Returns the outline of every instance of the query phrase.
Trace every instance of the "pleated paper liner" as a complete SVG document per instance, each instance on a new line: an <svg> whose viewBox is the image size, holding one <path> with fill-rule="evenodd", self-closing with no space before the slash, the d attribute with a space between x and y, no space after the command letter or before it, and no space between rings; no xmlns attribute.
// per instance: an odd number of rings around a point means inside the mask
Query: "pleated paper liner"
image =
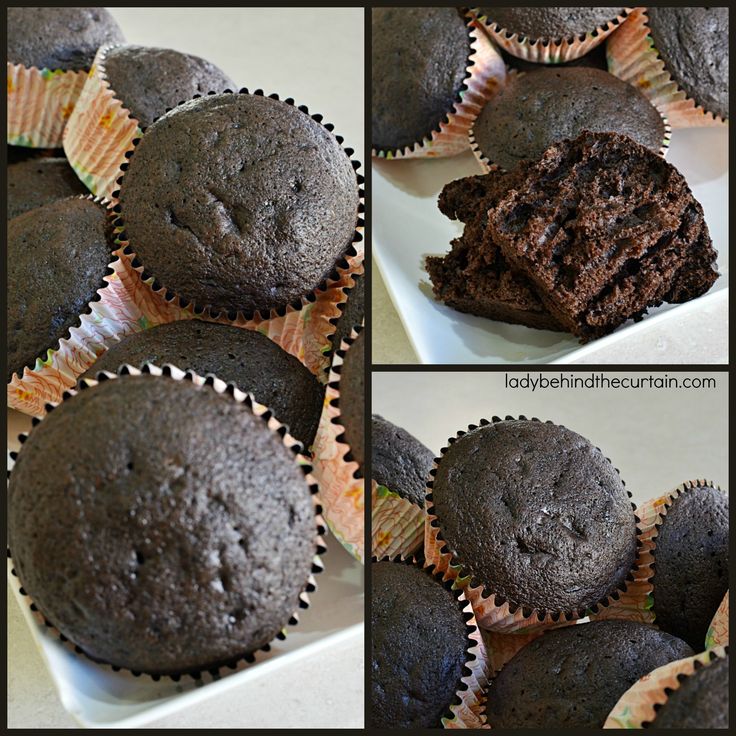
<svg viewBox="0 0 736 736"><path fill-rule="evenodd" d="M440 123L439 128L430 132L424 139L402 149L394 150L384 150L372 149L372 156L392 160L420 158L436 158L453 156L468 150L468 133L473 122L485 104L505 78L505 65L500 55L476 21L468 17L467 21L471 42L471 51L468 61L467 74L463 83L465 88L444 121Z"/></svg>
<svg viewBox="0 0 736 736"><path fill-rule="evenodd" d="M637 514L640 519L639 547L636 561L637 567L634 573L634 579L619 598L590 616L591 620L608 619L624 619L648 624L657 623L654 610L655 588L656 536L671 504L681 495L699 487L708 487L719 488L714 483L704 480L693 480L683 483L669 493L647 501L637 509Z"/></svg>
<svg viewBox="0 0 736 736"><path fill-rule="evenodd" d="M729 643L729 593L727 591L712 620L706 635L705 646L708 649L718 646L727 646Z"/></svg>
<svg viewBox="0 0 736 736"><path fill-rule="evenodd" d="M632 9L626 7L623 13L614 17L604 25L584 34L579 34L571 39L529 39L520 34L512 33L491 20L478 8L472 8L470 13L478 22L491 39L504 50L516 57L531 62L543 64L559 64L575 60L585 55L605 40L618 28L626 25L627 17Z"/></svg>
<svg viewBox="0 0 736 736"><path fill-rule="evenodd" d="M585 608L562 611L539 610L513 602L489 589L487 585L476 583L448 548L441 534L439 521L434 512L432 489L437 470L442 461L440 457L435 459L428 483L425 507L427 514L425 526L424 553L428 563L434 565L438 571L443 573L444 579L454 581L455 586L463 589L474 610L479 626L497 633L511 634L522 631L526 633L565 625L594 614L610 606L624 595L632 584L637 585L637 575L644 575L637 568L637 561L627 577L623 588L617 589ZM469 425L467 431L460 431L448 440L448 445L441 450L441 455L445 454L451 445L463 436L474 429L506 420L541 421L535 418L529 419L522 415L518 417L507 416L503 419L495 416L491 420L481 419L478 425ZM637 534L637 550L641 545L640 536L643 531L636 507L632 502L635 515ZM630 499L632 494L626 491Z"/></svg>
<svg viewBox="0 0 736 736"><path fill-rule="evenodd" d="M407 556L419 551L423 543L425 518L424 509L416 505L385 486L371 479L371 554L377 557L394 557L398 555Z"/></svg>
<svg viewBox="0 0 736 736"><path fill-rule="evenodd" d="M474 156L482 168L482 173L487 174L493 171L502 171L504 169L493 162L482 152L474 134L474 129L472 126L469 132L469 144ZM667 118L659 108L656 108L660 115L664 128L664 135L662 141L662 145L657 152L660 157L665 158L669 149L671 141L672 129ZM522 74L526 72L519 72L512 70L507 74Z"/></svg>
<svg viewBox="0 0 736 736"><path fill-rule="evenodd" d="M133 142L142 132L138 122L115 96L106 77L104 65L107 53L120 44L108 44L99 48L63 135L64 150L70 164L84 184L95 194L111 199L112 192L117 189L116 180L119 175L120 166L125 162L125 153L133 148Z"/></svg>
<svg viewBox="0 0 736 736"><path fill-rule="evenodd" d="M692 127L709 127L723 125L726 121L721 117L700 107L675 81L665 67L664 61L660 58L651 38L647 24L646 8L639 7L632 11L628 19L618 31L609 38L607 46L607 55L609 72L638 88L669 121L673 129Z"/></svg>
<svg viewBox="0 0 736 736"><path fill-rule="evenodd" d="M325 520L334 536L359 561L364 562L365 519L364 502L364 481L361 468L350 454L350 446L346 443L345 430L340 421L339 397L340 367L343 363L345 355L358 335L359 328L352 330L351 335L343 340L333 359L324 399L324 406L313 445L314 474L318 481Z"/></svg>
<svg viewBox="0 0 736 736"><path fill-rule="evenodd" d="M343 146L344 139L334 133L334 125L322 122L324 116L310 113L304 105L296 108L324 127L336 140L350 160L356 175L359 191L358 211L353 239L324 282L296 302L270 311L266 314L256 311L252 313L217 311L206 305L196 305L178 296L164 284L159 284L154 275L148 273L135 252L135 244L126 241L124 221L118 200L119 190L112 192L112 209L118 216L116 233L122 250L121 258L129 260L131 265L140 275L143 283L168 303L175 314L191 316L257 330L265 334L299 360L322 380L329 366L329 357L332 347L329 339L336 329L331 321L341 315L339 305L347 299L343 290L353 284L351 274L359 272L363 264L364 196L363 186L364 177L356 172L362 164L353 158L353 149ZM121 185L128 162L122 164L116 184ZM238 94L265 95L261 89L251 93L244 87ZM134 149L125 153L126 160L132 158L138 139L134 139ZM294 100L288 97L283 103L295 106ZM278 95L272 94L270 98L279 100Z"/></svg>
<svg viewBox="0 0 736 736"><path fill-rule="evenodd" d="M326 532L318 498L318 488L313 476L310 462L302 453L302 445L290 435L267 407L256 402L253 397L211 375L203 377L190 371L184 372L172 365L158 367L147 363L142 370L126 365L120 367L117 374L106 371L99 373L96 379L81 379L79 391L91 389L101 380L114 380L119 376L148 374L161 377L165 380L189 381L202 390L213 390L219 394L227 394L237 403L246 405L254 415L260 417L271 431L282 439L283 443L294 455L294 460L303 472L311 493L315 516L315 552L310 573L299 596L299 609L306 609L310 605L309 594L316 590L315 574L322 572L323 566L320 557L326 550L322 535ZM295 611L284 628L277 635L275 639L254 651L246 654L234 652L231 660L201 669L171 674L152 674L131 670L94 659L73 643L43 615L33 601L32 597L23 587L13 565L11 550L8 550L8 579L16 594L24 597L40 630L47 636L60 640L68 650L100 667L117 672L121 678L146 676L155 681L168 678L178 682L183 679L182 689L193 689L209 682L219 680L263 658L261 652L269 652L273 641L286 639L287 626L295 626L299 620L299 610ZM78 390L70 389L64 392L60 401L48 403L46 413L51 411L62 402L77 394ZM9 479L18 453L11 453L8 474ZM34 427L43 420L36 416L33 421ZM25 432L19 438L23 444L28 436Z"/></svg>
<svg viewBox="0 0 736 736"><path fill-rule="evenodd" d="M70 117L87 77L87 72L41 69L7 62L7 144L36 148L55 148L61 146L64 127Z"/></svg>
<svg viewBox="0 0 736 736"><path fill-rule="evenodd" d="M488 667L485 646L472 609L463 592L451 586L433 566L426 563L420 555L416 556L400 555L391 557L372 555L372 561L389 561L395 564L404 564L423 567L426 572L453 594L463 614L468 630L468 645L466 649L467 657L453 702L441 720L443 727L447 729L468 729L481 728L483 721L481 714L483 694L488 682Z"/></svg>
<svg viewBox="0 0 736 736"><path fill-rule="evenodd" d="M604 729L632 729L645 728L650 725L656 729L656 717L658 709L667 701L670 692L678 689L683 681L701 667L708 666L718 659L727 655L726 647L718 646L691 657L675 661L658 668L639 680L628 690L624 693L612 710L604 724Z"/></svg>

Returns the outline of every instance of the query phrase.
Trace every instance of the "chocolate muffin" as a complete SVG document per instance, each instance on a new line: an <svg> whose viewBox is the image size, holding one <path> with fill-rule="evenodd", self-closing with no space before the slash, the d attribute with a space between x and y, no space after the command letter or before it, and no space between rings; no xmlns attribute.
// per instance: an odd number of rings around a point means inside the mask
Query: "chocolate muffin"
<svg viewBox="0 0 736 736"><path fill-rule="evenodd" d="M371 605L372 659L371 670L371 727L376 728L441 728L441 718L447 715L461 684L471 630L467 624L456 595L428 572L410 564L382 561L371 564Z"/></svg>
<svg viewBox="0 0 736 736"><path fill-rule="evenodd" d="M144 375L108 380L61 403L29 434L12 471L8 487L9 544L15 569L26 592L47 619L91 658L140 672L163 673L193 672L230 662L267 644L285 626L296 609L310 573L316 546L316 521L309 486L290 449L247 406L206 386L197 389L191 382Z"/></svg>
<svg viewBox="0 0 736 736"><path fill-rule="evenodd" d="M364 382L365 374L365 361L363 332L361 332L347 350L340 371L339 390L340 394L339 401L340 414L339 419L345 430L345 440L350 447L350 455L359 465L362 470L364 464L365 392Z"/></svg>
<svg viewBox="0 0 736 736"><path fill-rule="evenodd" d="M30 158L24 161L12 164L7 169L7 212L9 220L34 208L71 196L89 193L65 158L42 158Z"/></svg>
<svg viewBox="0 0 736 736"><path fill-rule="evenodd" d="M427 257L426 264L436 298L458 311L513 324L520 324L539 329L562 330L561 326L550 314L536 295L528 279L511 271L497 246L486 239L487 213L516 184L516 174L495 171L487 175L468 177L448 183L440 194L438 207L449 219L457 219L466 223L462 236L452 241L451 252L441 257Z"/></svg>
<svg viewBox="0 0 736 736"><path fill-rule="evenodd" d="M7 7L7 62L42 69L79 71L89 69L99 46L110 43L119 43L125 41L122 32L113 18L105 8L89 7L82 8L60 7Z"/></svg>
<svg viewBox="0 0 736 736"><path fill-rule="evenodd" d="M583 133L573 141L562 141L551 146L538 161L519 165L521 182L489 211L487 235L498 246L511 267L528 278L547 309L569 331L586 341L610 332L629 319L639 320L648 309L666 302L684 302L706 293L717 279L716 258L701 205L695 200L682 174L656 154L627 137L612 133Z"/></svg>
<svg viewBox="0 0 736 736"><path fill-rule="evenodd" d="M686 640L697 652L703 649L708 628L729 586L729 496L714 486L697 484L685 488L668 509L655 538L653 591L655 622L660 628Z"/></svg>
<svg viewBox="0 0 736 736"><path fill-rule="evenodd" d="M726 119L729 113L729 7L646 7L648 29L656 50L675 82L701 107Z"/></svg>
<svg viewBox="0 0 736 736"><path fill-rule="evenodd" d="M630 500L616 469L589 441L569 429L546 422L510 419L483 423L459 437L444 450L432 485L431 502L442 541L474 585L483 585L487 595L495 593L513 606L553 613L583 612L623 588L636 556L636 520Z"/></svg>
<svg viewBox="0 0 736 736"><path fill-rule="evenodd" d="M150 126L155 119L180 103L191 99L196 95L204 95L210 92L236 91L237 87L233 81L215 65L199 57L170 49L128 45L112 48L106 53L104 61L104 74L116 96L142 128Z"/></svg>
<svg viewBox="0 0 736 736"><path fill-rule="evenodd" d="M629 136L654 152L661 151L665 138L665 124L659 112L637 88L602 70L583 67L545 67L528 73L509 75L507 83L483 109L474 124L473 133L477 147L486 159L506 169L512 169L522 160L537 160L551 144L569 138L575 138L584 130L599 132L614 132Z"/></svg>
<svg viewBox="0 0 736 736"><path fill-rule="evenodd" d="M421 508L424 504L427 480L434 461L434 454L406 430L393 424L378 414L372 414L372 445L372 479L378 484L383 486Z"/></svg>
<svg viewBox="0 0 736 736"><path fill-rule="evenodd" d="M365 279L363 275L353 275L355 285L347 293L347 301L341 305L341 314L337 321L335 333L330 338L333 350L339 349L342 341L345 337L349 336L353 328L362 325L364 320L364 311Z"/></svg>
<svg viewBox="0 0 736 736"><path fill-rule="evenodd" d="M67 198L36 208L8 221L7 335L8 343L8 382L14 374L22 375L25 367L33 368L37 359L45 359L47 350L58 347L58 341L69 334L70 327L78 324L80 315L85 312L104 282L114 247L106 211L100 204L85 198Z"/></svg>
<svg viewBox="0 0 736 736"><path fill-rule="evenodd" d="M517 34L530 42L571 40L595 31L598 27L605 27L619 15L624 13L625 8L593 7L480 7L480 14L509 34Z"/></svg>
<svg viewBox="0 0 736 736"><path fill-rule="evenodd" d="M350 250L358 217L359 187L351 161L329 130L293 105L256 94L221 94L193 100L172 110L149 127L129 163L120 188L120 205L127 239L148 273L183 300L219 312L265 313L296 303L323 283Z"/></svg>
<svg viewBox="0 0 736 736"><path fill-rule="evenodd" d="M493 728L602 728L609 713L621 696L640 678L658 667L695 654L686 643L651 626L635 622L610 620L569 626L548 631L521 649L503 668L489 686L486 707L487 722Z"/></svg>
<svg viewBox="0 0 736 736"><path fill-rule="evenodd" d="M725 656L697 669L693 674L684 678L678 688L670 693L667 700L660 708L654 721L651 726L655 728L700 729L728 729L729 675L729 658Z"/></svg>
<svg viewBox="0 0 736 736"><path fill-rule="evenodd" d="M184 320L162 325L131 335L110 347L83 376L94 378L100 370L115 372L124 362L139 368L148 362L161 366L170 362L183 370L190 369L201 375L212 374L246 392L252 393L256 401L269 407L279 421L287 425L290 433L307 448L311 446L318 426L324 397L324 388L302 363L260 332L230 326L194 320Z"/></svg>
<svg viewBox="0 0 736 736"><path fill-rule="evenodd" d="M414 8L372 8L372 145L378 152L402 150L430 137L460 100L471 52L471 41L466 22L457 8L430 7Z"/></svg>

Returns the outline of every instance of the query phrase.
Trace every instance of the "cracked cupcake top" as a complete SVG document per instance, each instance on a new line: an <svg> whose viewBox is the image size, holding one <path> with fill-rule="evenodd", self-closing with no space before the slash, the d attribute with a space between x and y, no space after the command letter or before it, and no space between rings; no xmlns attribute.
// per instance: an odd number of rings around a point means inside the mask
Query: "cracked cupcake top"
<svg viewBox="0 0 736 736"><path fill-rule="evenodd" d="M476 584L481 584L515 604L540 610L569 611L587 608L621 587L633 566L636 549L635 515L617 470L588 440L564 427L536 421L508 420L473 429L449 446L438 467L431 495L442 538Z"/></svg>
<svg viewBox="0 0 736 736"><path fill-rule="evenodd" d="M259 95L223 94L193 100L164 115L146 131L123 179L119 196L126 235L148 274L185 301L217 311L266 312L295 303L323 283L351 247L358 216L359 188L352 164L332 133L295 106Z"/></svg>

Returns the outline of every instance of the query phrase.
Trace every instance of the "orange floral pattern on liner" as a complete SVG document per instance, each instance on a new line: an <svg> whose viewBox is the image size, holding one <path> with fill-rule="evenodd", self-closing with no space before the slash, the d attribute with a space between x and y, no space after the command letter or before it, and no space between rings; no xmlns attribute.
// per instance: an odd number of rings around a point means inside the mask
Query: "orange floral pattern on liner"
<svg viewBox="0 0 736 736"><path fill-rule="evenodd" d="M719 646L728 646L729 642L729 593L727 591L712 620L706 635L706 639L705 644L707 649Z"/></svg>
<svg viewBox="0 0 736 736"><path fill-rule="evenodd" d="M573 40L565 39L558 41L537 40L530 42L520 34L510 34L498 25L492 22L477 8L472 8L469 14L476 19L484 30L496 44L515 57L536 63L551 64L559 64L575 60L585 55L609 37L619 26L624 25L631 8L624 8L624 14L616 16L604 26L599 26L595 31L580 35Z"/></svg>
<svg viewBox="0 0 736 736"><path fill-rule="evenodd" d="M711 662L711 656L724 657L726 648L719 646L691 657L675 661L654 670L640 679L628 690L624 693L612 710L604 724L604 728L613 729L628 729L643 728L643 724L654 722L656 715L655 705L662 705L669 699L665 689L677 690L680 686L678 675L690 676L694 671L696 662L706 665Z"/></svg>
<svg viewBox="0 0 736 736"><path fill-rule="evenodd" d="M133 149L133 140L141 135L138 122L115 96L105 76L104 65L105 56L114 45L107 45L98 49L94 61L63 135L63 147L70 164L79 177L92 193L111 201L113 191L117 189L116 181L120 173L120 167L126 160L125 154Z"/></svg>
<svg viewBox="0 0 736 736"><path fill-rule="evenodd" d="M157 376L165 375L177 381L188 380L200 388L208 382L217 393L230 393L235 402L248 404L255 416L262 417L267 414L266 424L271 431L280 435L284 446L295 452L295 462L301 467L306 481L310 488L315 515L315 554L312 561L312 569L299 596L299 609L293 613L288 622L272 641L250 654L245 655L226 665L191 674L189 679L181 681L182 691L192 690L208 682L216 681L235 673L264 658L263 653L270 652L275 641L286 640L288 628L299 624L300 611L310 606L309 594L317 590L315 575L325 570L320 556L326 551L323 536L326 530L317 499L317 487L307 458L298 451L302 444L292 437L275 417L268 407L255 401L251 395L229 386L222 379L204 377L189 371L185 372L172 365L161 367L148 364L141 370L128 365L118 374L105 371L106 378L114 380L124 374L134 375L149 374ZM60 632L38 609L23 588L14 568L13 561L10 556L7 561L8 581L19 603L27 602L32 619L42 634L60 641L66 650L100 668L113 671L115 678L136 679L143 675L157 681L164 677L171 678L178 682L180 675L148 675L144 673L137 673L89 658ZM57 401L49 402L52 409L66 399L78 394L78 389L69 389ZM81 391L99 383L94 379L83 379ZM10 471L18 455L16 451L10 454ZM21 436L21 444L28 435L24 432ZM34 419L35 426L42 419Z"/></svg>
<svg viewBox="0 0 736 736"><path fill-rule="evenodd" d="M464 80L467 89L461 93L461 99L455 103L445 122L440 123L440 131L433 131L428 138L402 150L390 151L372 150L372 156L391 160L450 157L469 149L468 134L473 122L487 101L504 81L506 73L505 65L500 55L476 21L469 18L468 24L471 40L471 50L468 69L469 77Z"/></svg>
<svg viewBox="0 0 736 736"><path fill-rule="evenodd" d="M7 62L7 144L37 148L55 148L61 146L64 128L71 115L87 76L87 72L40 69Z"/></svg>
<svg viewBox="0 0 736 736"><path fill-rule="evenodd" d="M371 480L371 536L372 544L371 555L378 557L394 557L398 555L411 555L418 551L423 542L424 530L424 510L408 501L386 487L378 484L375 480Z"/></svg>
<svg viewBox="0 0 736 736"><path fill-rule="evenodd" d="M340 423L339 398L339 373L334 369L342 365L345 352L356 338L358 333L353 329L350 336L342 341L339 351L335 354L330 372L324 400L324 406L313 445L313 472L318 481L320 498L324 508L323 515L328 526L340 543L359 561L364 562L364 538L365 530L364 507L364 478L358 476L360 469L357 461L344 459L350 448L338 439L345 431Z"/></svg>
<svg viewBox="0 0 736 736"><path fill-rule="evenodd" d="M638 88L662 114L666 116L673 129L692 127L710 127L722 125L727 121L697 105L677 84L666 69L664 62L658 55L648 29L645 8L636 8L618 32L612 35L607 44L608 69L610 73Z"/></svg>

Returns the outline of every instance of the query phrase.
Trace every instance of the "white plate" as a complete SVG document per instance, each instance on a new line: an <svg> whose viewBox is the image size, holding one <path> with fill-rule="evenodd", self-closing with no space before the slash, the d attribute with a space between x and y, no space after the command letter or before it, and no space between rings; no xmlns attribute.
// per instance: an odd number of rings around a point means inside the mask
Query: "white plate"
<svg viewBox="0 0 736 736"><path fill-rule="evenodd" d="M210 677L198 684L190 677L182 677L178 684L169 678L161 678L157 683L147 676L136 677L126 672L113 672L110 667L96 664L85 657L75 654L44 626L38 624L30 609L28 598L20 595L18 579L11 574L11 564L8 560L8 579L65 708L82 726L93 728L106 727L136 727L202 701L248 681L253 682L266 673L287 665L298 666L298 661L330 648L348 639L362 640L364 609L362 565L352 558L333 537L327 539L328 550L323 557L325 571L316 576L318 588L310 597L311 607L300 614L300 624L289 628L286 640L272 642L270 653L258 653L255 663L212 682Z"/></svg>
<svg viewBox="0 0 736 736"><path fill-rule="evenodd" d="M448 159L388 162L373 160L372 228L374 256L389 292L419 359L424 363L440 364L569 362L597 348L626 338L647 328L653 320L669 320L687 310L698 309L717 298L727 298L728 275L728 128L675 130L667 160L682 172L694 194L703 206L714 245L719 254L718 262L721 276L707 295L685 305L665 305L651 311L643 321L622 326L614 333L582 347L573 336L503 323L460 313L434 300L429 279L423 268L424 257L449 252L449 242L462 232L462 225L446 218L437 208L437 197L445 183L455 179L479 173L480 169L471 153Z"/></svg>

